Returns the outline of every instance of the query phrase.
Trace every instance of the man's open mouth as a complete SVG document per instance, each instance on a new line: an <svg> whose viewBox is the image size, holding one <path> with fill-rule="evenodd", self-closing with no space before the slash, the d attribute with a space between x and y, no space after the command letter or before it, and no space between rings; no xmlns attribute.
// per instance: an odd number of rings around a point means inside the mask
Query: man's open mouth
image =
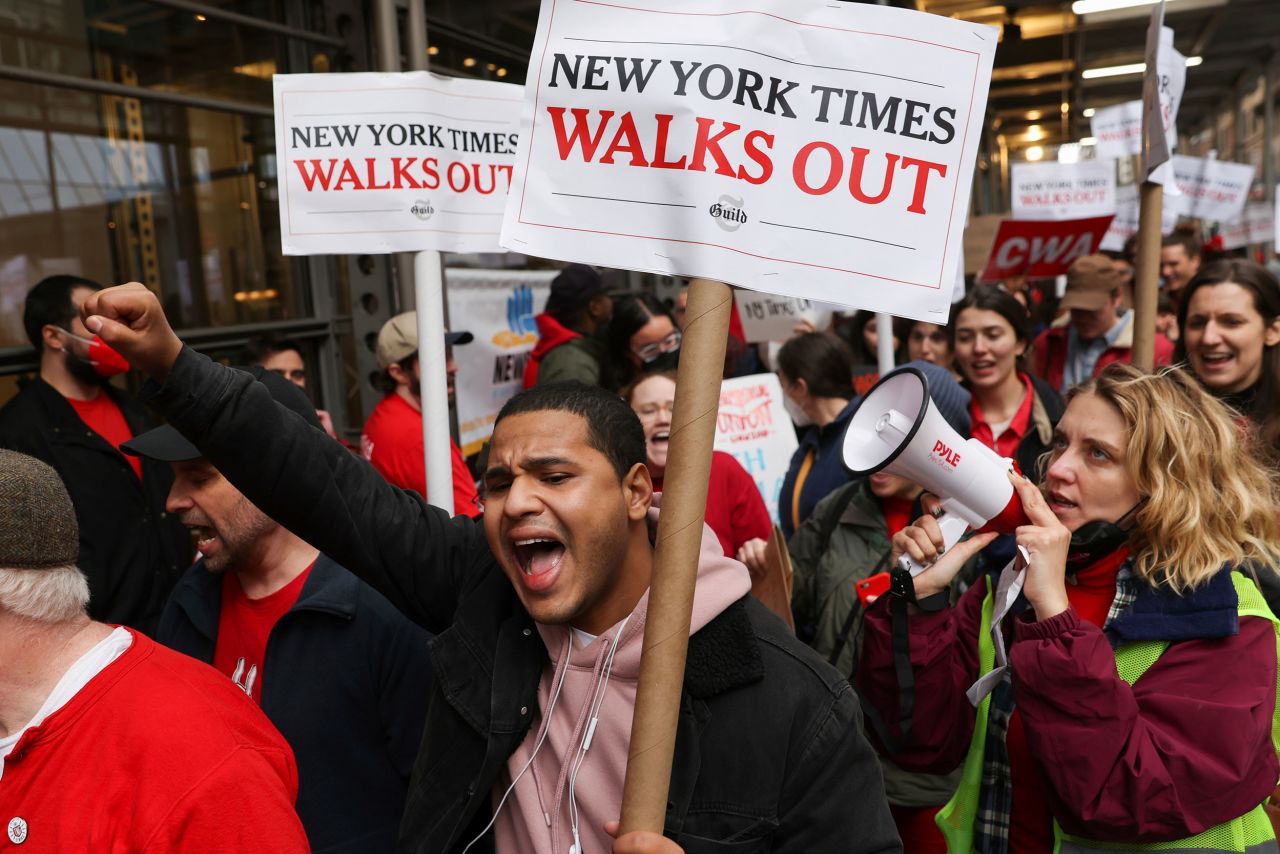
<svg viewBox="0 0 1280 854"><path fill-rule="evenodd" d="M513 540L513 553L518 566L525 576L541 576L558 568L565 554L565 547L561 542L553 538L539 537Z"/></svg>

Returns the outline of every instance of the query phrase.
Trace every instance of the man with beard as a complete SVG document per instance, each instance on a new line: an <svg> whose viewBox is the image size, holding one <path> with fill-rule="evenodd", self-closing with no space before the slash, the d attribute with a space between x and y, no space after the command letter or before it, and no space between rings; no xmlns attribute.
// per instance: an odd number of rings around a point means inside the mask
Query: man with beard
<svg viewBox="0 0 1280 854"><path fill-rule="evenodd" d="M393 485L413 490L426 498L424 445L416 312L411 311L395 316L383 325L376 340L375 356L382 373L379 381L385 396L375 407L365 425L361 438L361 455ZM453 493L454 513L473 517L480 516L481 511L474 479L457 444L451 439ZM454 406L457 365L452 356L452 346L469 344L473 339L471 332L445 332L449 405Z"/></svg>
<svg viewBox="0 0 1280 854"><path fill-rule="evenodd" d="M429 634L399 613L387 600L331 559L272 520L225 479L181 434L166 424L125 443L123 451L173 465L174 477L166 508L196 535L200 558L179 581L161 619L156 641L214 666L256 702L293 748L300 778L297 809L313 851L328 854L393 853L410 774L422 734L430 683ZM259 367L251 372L276 400L318 431L323 429L306 395L285 378Z"/></svg>
<svg viewBox="0 0 1280 854"><path fill-rule="evenodd" d="M497 416L485 480L484 524L431 507L411 491L396 489L273 400L263 386L181 345L151 292L136 283L91 296L82 310L90 326L151 377L147 394L177 429L256 505L373 585L407 616L438 635L432 640L433 689L426 728L401 827L401 850L437 854L602 854L746 852L793 854L837 850L851 854L902 851L887 808L878 764L862 732L857 698L847 681L791 635L785 624L751 597L747 567L724 556L713 534L704 526L663 835L631 832L615 841L626 765L631 736L657 524L642 427L628 405L606 390L573 382L537 386L512 398Z"/></svg>
<svg viewBox="0 0 1280 854"><path fill-rule="evenodd" d="M102 286L83 278L61 275L44 279L29 291L23 313L24 328L39 357L39 376L22 385L17 395L0 411L0 446L32 456L51 465L64 481L75 507L80 533L79 566L88 578L91 592L89 615L96 620L152 632L162 607L182 568L190 562L190 541L184 529L164 513L164 501L172 478L167 466L122 456L118 446L149 426L139 403L106 382L110 374L127 370L127 365L85 329L77 313L82 302Z"/></svg>

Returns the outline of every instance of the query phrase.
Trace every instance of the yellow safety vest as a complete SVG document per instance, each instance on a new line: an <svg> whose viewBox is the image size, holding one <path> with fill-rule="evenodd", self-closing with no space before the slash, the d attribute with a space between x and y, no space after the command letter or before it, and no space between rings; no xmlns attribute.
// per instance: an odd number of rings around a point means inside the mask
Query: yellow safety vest
<svg viewBox="0 0 1280 854"><path fill-rule="evenodd" d="M1098 851L1142 851L1233 852L1237 854L1256 854L1276 851L1275 837L1269 818L1261 804L1243 815L1181 840L1148 844L1104 843L1067 835L1054 823L1055 847L1056 854L1082 854ZM949 854L970 854L973 849L973 827L978 806L991 697L989 693L978 707L975 725L959 788L935 819L946 840ZM1117 671L1121 679L1132 685L1158 660L1169 644L1163 641L1147 641L1125 645L1115 652ZM1278 655L1280 651L1280 621L1272 614L1253 581L1239 572L1231 572L1238 599L1238 617L1255 617L1270 620L1276 632ZM986 577L987 594L983 602L979 632L979 666L982 675L993 669L995 652L990 630L994 606L991 579ZM1272 730L1273 745L1280 754L1280 687L1278 683Z"/></svg>

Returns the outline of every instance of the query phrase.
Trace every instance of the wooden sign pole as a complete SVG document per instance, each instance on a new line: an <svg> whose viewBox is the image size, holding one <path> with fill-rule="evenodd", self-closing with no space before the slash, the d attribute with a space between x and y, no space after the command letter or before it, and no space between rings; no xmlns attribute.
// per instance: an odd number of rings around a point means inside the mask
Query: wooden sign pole
<svg viewBox="0 0 1280 854"><path fill-rule="evenodd" d="M663 832L684 674L693 599L700 548L732 299L731 291L725 284L696 278L691 282L679 365L667 469L680 475L668 478L662 500L643 644L643 651L621 810L621 834L636 831Z"/></svg>
<svg viewBox="0 0 1280 854"><path fill-rule="evenodd" d="M1132 364L1144 372L1153 370L1154 362L1155 327L1162 237L1162 219L1163 185L1145 180L1140 186L1140 213L1134 286L1134 332L1132 352Z"/></svg>

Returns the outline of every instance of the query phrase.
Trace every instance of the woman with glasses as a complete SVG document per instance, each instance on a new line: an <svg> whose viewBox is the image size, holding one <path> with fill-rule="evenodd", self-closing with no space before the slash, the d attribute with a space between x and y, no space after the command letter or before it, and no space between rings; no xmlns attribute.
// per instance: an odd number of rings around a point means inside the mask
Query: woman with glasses
<svg viewBox="0 0 1280 854"><path fill-rule="evenodd" d="M639 373L676 369L682 336L673 318L662 304L649 293L627 295L616 301L608 333L608 348L611 359L614 388L621 388L632 382Z"/></svg>
<svg viewBox="0 0 1280 854"><path fill-rule="evenodd" d="M713 451L705 514L705 522L714 531L727 557L735 557L746 542L755 539L768 540L772 529L772 523L761 494L754 480L731 454ZM640 419L646 441L647 463L655 492L663 491L676 385L676 372L662 371L657 373L645 374L622 390L621 395L630 405Z"/></svg>

